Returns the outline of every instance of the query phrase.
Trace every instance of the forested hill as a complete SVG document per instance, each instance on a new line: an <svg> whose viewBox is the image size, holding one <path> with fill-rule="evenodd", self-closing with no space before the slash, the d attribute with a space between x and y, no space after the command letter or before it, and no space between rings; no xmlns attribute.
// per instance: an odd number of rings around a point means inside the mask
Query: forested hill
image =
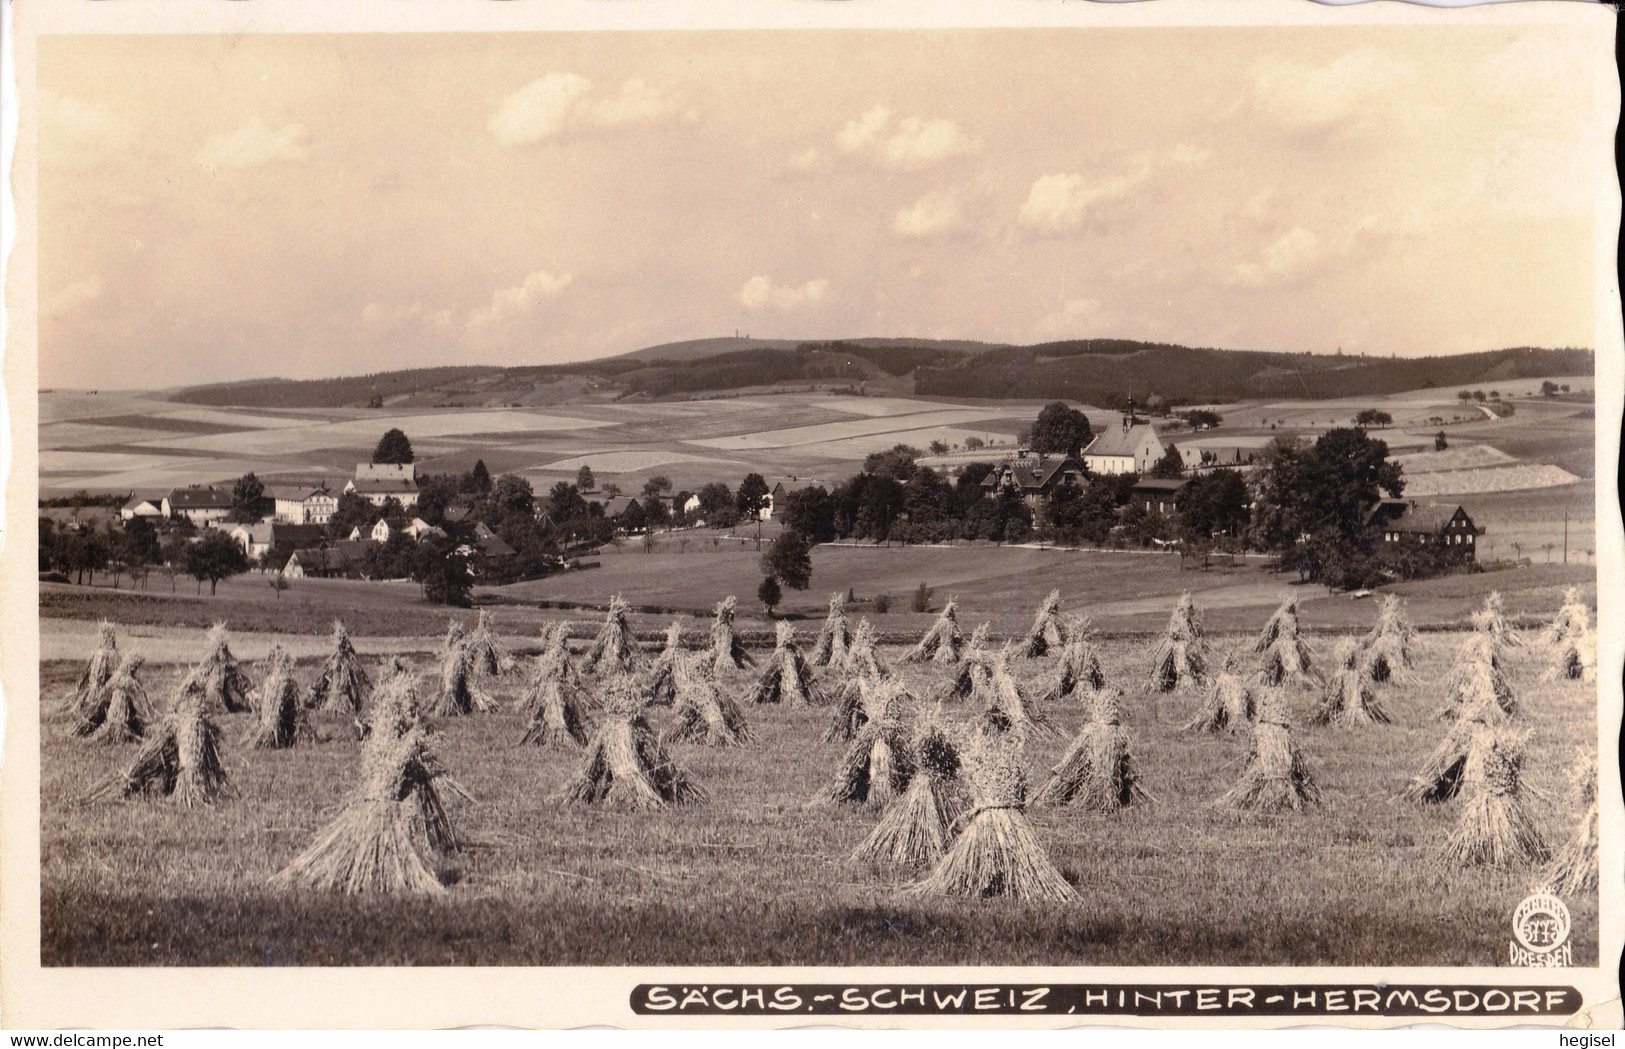
<svg viewBox="0 0 1625 1049"><path fill-rule="evenodd" d="M1425 388L1480 384L1550 375L1591 375L1595 359L1591 350L1514 348L1460 355L1407 358L1237 351L1118 340L1083 340L993 349L945 366L922 368L916 375L916 392L928 395L1024 399L1056 397L1098 404L1127 395L1142 401L1154 394L1171 403L1207 403L1262 398L1324 398L1388 394Z"/></svg>
<svg viewBox="0 0 1625 1049"><path fill-rule="evenodd" d="M1223 350L1121 340L1081 340L1020 347L930 340L869 339L791 344L772 340L715 339L702 351L697 343L657 347L622 356L565 365L509 367L465 366L418 369L321 380L263 380L195 387L173 392L170 399L187 403L268 408L333 408L373 404L428 406L563 403L583 396L651 399L694 396L753 387L868 384L873 392L1004 399L1062 398L1100 405L1158 397L1171 404L1220 402L1262 398L1323 398L1394 393L1423 388L1486 384L1518 378L1591 375L1595 366L1592 350L1512 348L1463 355L1402 358Z"/></svg>

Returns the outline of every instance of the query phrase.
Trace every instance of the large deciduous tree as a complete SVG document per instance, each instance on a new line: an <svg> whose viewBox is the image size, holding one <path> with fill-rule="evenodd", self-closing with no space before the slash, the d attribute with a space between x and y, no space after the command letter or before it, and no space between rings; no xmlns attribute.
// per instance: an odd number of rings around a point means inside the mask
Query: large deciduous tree
<svg viewBox="0 0 1625 1049"><path fill-rule="evenodd" d="M397 428L391 428L382 435L372 454L371 460L372 464L412 464L415 460L414 453L410 442L404 432Z"/></svg>
<svg viewBox="0 0 1625 1049"><path fill-rule="evenodd" d="M198 581L199 590L203 581L209 581L211 588L211 596L215 594L218 582L246 571L249 567L247 556L242 547L224 532L211 528L203 538L187 546L184 557L186 571Z"/></svg>
<svg viewBox="0 0 1625 1049"><path fill-rule="evenodd" d="M1044 454L1058 454L1076 457L1093 439L1092 428L1086 415L1081 411L1071 408L1063 402L1057 401L1045 406L1039 414L1031 430L1031 441L1033 450Z"/></svg>
<svg viewBox="0 0 1625 1049"><path fill-rule="evenodd" d="M264 515L267 509L264 485L252 471L237 479L234 483L231 498L231 508L228 515L228 520L240 523L249 523L259 521Z"/></svg>
<svg viewBox="0 0 1625 1049"><path fill-rule="evenodd" d="M761 560L761 569L769 576L776 579L785 586L795 590L804 590L808 588L812 571L810 549L806 540L798 531L787 530L769 545Z"/></svg>
<svg viewBox="0 0 1625 1049"><path fill-rule="evenodd" d="M1365 519L1372 506L1383 496L1399 497L1405 486L1400 464L1388 461L1386 443L1372 438L1361 428L1340 428L1327 431L1312 446L1293 440L1278 440L1267 449L1260 475L1255 542L1276 552L1283 564L1298 569L1306 578L1335 585L1359 585L1369 572L1366 559L1372 536Z"/></svg>

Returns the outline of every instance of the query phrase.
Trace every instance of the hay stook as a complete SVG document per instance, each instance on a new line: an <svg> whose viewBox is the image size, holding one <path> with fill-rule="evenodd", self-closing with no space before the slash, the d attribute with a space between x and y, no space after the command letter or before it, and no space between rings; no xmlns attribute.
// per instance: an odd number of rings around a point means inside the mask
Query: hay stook
<svg viewBox="0 0 1625 1049"><path fill-rule="evenodd" d="M204 713L204 695L201 687L184 683L166 715L146 733L143 744L125 770L91 790L89 800L123 799L138 795L165 796L188 807L217 802L232 793L219 755L218 730Z"/></svg>
<svg viewBox="0 0 1625 1049"><path fill-rule="evenodd" d="M1380 608L1378 622L1362 640L1360 651L1369 664L1371 679L1376 682L1405 681L1414 665L1413 640L1413 628L1404 613L1402 604L1398 596L1384 595Z"/></svg>
<svg viewBox="0 0 1625 1049"><path fill-rule="evenodd" d="M906 894L917 897L946 896L976 899L998 897L1065 903L1081 902L1080 896L1050 860L1025 816L1025 778L1020 765L1021 740L1012 736L981 736L965 754L975 807L958 821L966 824L947 852L926 877L904 889Z"/></svg>
<svg viewBox="0 0 1625 1049"><path fill-rule="evenodd" d="M528 718L527 726L519 741L520 745L533 744L549 747L582 747L588 742L587 711L589 701L576 670L569 659L567 650L568 624L562 622L544 626L542 650L534 657L531 671L518 704L519 713Z"/></svg>
<svg viewBox="0 0 1625 1049"><path fill-rule="evenodd" d="M256 749L282 749L292 747L301 742L310 743L317 741L301 701L301 690L293 675L294 663L286 651L278 644L273 645L263 664L263 677L254 697L257 710L257 719L242 739L242 745Z"/></svg>
<svg viewBox="0 0 1625 1049"><path fill-rule="evenodd" d="M206 636L206 648L204 656L190 671L189 680L196 683L201 693L206 709L233 712L244 712L254 710L250 698L254 685L230 651L226 623L218 622L211 627ZM187 691L184 683L181 690Z"/></svg>
<svg viewBox="0 0 1625 1049"><path fill-rule="evenodd" d="M91 706L98 701L97 696L113 677L120 663L114 625L105 619L98 623L98 637L97 644L75 689L66 696L61 706L61 711L77 720L83 720Z"/></svg>
<svg viewBox="0 0 1625 1049"><path fill-rule="evenodd" d="M1154 650L1147 686L1151 692L1167 693L1187 689L1202 689L1207 672L1207 648L1200 629L1200 616L1188 592L1184 592L1177 601L1168 623Z"/></svg>
<svg viewBox="0 0 1625 1049"><path fill-rule="evenodd" d="M1572 838L1558 849L1540 875L1538 886L1559 896L1576 896L1596 891L1599 884L1599 820L1597 767L1595 758L1585 753L1571 770L1572 796L1583 808L1583 813Z"/></svg>
<svg viewBox="0 0 1625 1049"><path fill-rule="evenodd" d="M1344 727L1391 723L1391 718L1383 708L1378 698L1371 663L1361 648L1352 642L1345 642L1336 657L1339 667L1327 681L1320 701L1310 719L1312 724Z"/></svg>
<svg viewBox="0 0 1625 1049"><path fill-rule="evenodd" d="M1128 734L1121 726L1120 707L1121 691L1113 687L1094 691L1090 698L1090 716L1060 761L1052 768L1050 777L1032 798L1033 804L1071 805L1104 813L1109 813L1151 800L1141 783L1129 746Z"/></svg>
<svg viewBox="0 0 1625 1049"><path fill-rule="evenodd" d="M1011 645L1007 643L991 662L987 675L976 677L981 690L972 694L972 700L982 707L975 721L980 731L999 734L1038 731L1053 734L1057 732L1053 724L1041 713L1030 710L1008 666Z"/></svg>
<svg viewBox="0 0 1625 1049"><path fill-rule="evenodd" d="M864 716L830 783L820 791L815 800L828 802L885 805L901 795L916 770L909 739L902 723L902 703L909 697L896 682L860 678L861 707Z"/></svg>
<svg viewBox="0 0 1625 1049"><path fill-rule="evenodd" d="M606 712L590 738L581 768L557 797L562 804L602 804L632 810L647 810L701 802L707 795L672 759L646 720L645 707L634 681L624 676L608 681Z"/></svg>
<svg viewBox="0 0 1625 1049"><path fill-rule="evenodd" d="M847 649L852 641L852 632L844 612L845 596L839 592L831 593L828 604L828 613L808 659L814 667L840 666L845 663Z"/></svg>
<svg viewBox="0 0 1625 1049"><path fill-rule="evenodd" d="M124 656L110 678L98 689L81 709L73 729L74 735L88 738L92 743L119 744L141 739L152 716L151 704L137 675L144 662L144 657L136 652Z"/></svg>
<svg viewBox="0 0 1625 1049"><path fill-rule="evenodd" d="M1061 596L1059 588L1050 592L1037 611L1032 625L1020 643L1020 652L1026 658L1038 658L1059 651L1067 642L1066 626L1060 614Z"/></svg>
<svg viewBox="0 0 1625 1049"><path fill-rule="evenodd" d="M951 596L936 621L916 645L903 656L903 663L934 663L940 665L950 665L959 662L965 643L957 621L957 598Z"/></svg>
<svg viewBox="0 0 1625 1049"><path fill-rule="evenodd" d="M1088 636L1092 626L1087 618L1069 619L1066 632L1068 639L1062 650L1050 678L1050 682L1042 697L1043 702L1056 702L1076 692L1085 696L1107 686L1102 663Z"/></svg>
<svg viewBox="0 0 1625 1049"><path fill-rule="evenodd" d="M1183 726L1185 731L1206 733L1237 732L1249 727L1256 714L1256 704L1253 692L1239 671L1235 653L1227 653L1221 666L1202 693L1201 704L1193 718Z"/></svg>
<svg viewBox="0 0 1625 1049"><path fill-rule="evenodd" d="M912 742L916 768L905 793L887 807L876 827L852 855L853 861L881 868L911 869L935 864L944 854L952 838L951 829L970 804L960 778L961 762L959 751L947 734L933 722L925 726Z"/></svg>
<svg viewBox="0 0 1625 1049"><path fill-rule="evenodd" d="M1321 794L1307 763L1292 736L1284 702L1279 692L1271 691L1261 699L1244 768L1238 780L1216 803L1222 808L1267 812L1300 811L1320 803Z"/></svg>
<svg viewBox="0 0 1625 1049"><path fill-rule="evenodd" d="M713 672L714 663L706 657L695 655L679 659L676 669L676 701L673 723L659 739L663 747L682 742L719 747L739 746L751 740L751 732L741 709L724 691Z"/></svg>
<svg viewBox="0 0 1625 1049"><path fill-rule="evenodd" d="M619 594L612 596L604 622L582 658L581 669L584 673L612 675L637 672L641 660L629 622L630 607Z"/></svg>
<svg viewBox="0 0 1625 1049"><path fill-rule="evenodd" d="M1466 799L1456 825L1439 854L1438 863L1448 867L1520 868L1547 861L1549 853L1542 837L1523 804L1521 783L1523 735L1480 724L1473 729L1462 777Z"/></svg>
<svg viewBox="0 0 1625 1049"><path fill-rule="evenodd" d="M735 632L734 623L737 602L735 597L730 595L715 605L713 622L710 629L710 657L715 673L721 674L726 668L741 669L748 665L754 665L755 660L749 654Z"/></svg>
<svg viewBox="0 0 1625 1049"><path fill-rule="evenodd" d="M764 669L748 696L748 702L754 704L781 704L789 706L820 705L823 701L822 694L815 682L812 669L794 641L794 629L789 623L781 621L776 626L775 648Z"/></svg>
<svg viewBox="0 0 1625 1049"><path fill-rule="evenodd" d="M1298 596L1294 594L1285 600L1269 618L1254 645L1254 652L1262 656L1258 679L1262 684L1272 688L1292 684L1311 686L1319 685L1318 674L1314 671L1312 653L1301 632Z"/></svg>
<svg viewBox="0 0 1625 1049"><path fill-rule="evenodd" d="M342 620L335 620L333 626L333 648L309 690L306 704L309 708L357 715L362 711L371 682L355 650Z"/></svg>

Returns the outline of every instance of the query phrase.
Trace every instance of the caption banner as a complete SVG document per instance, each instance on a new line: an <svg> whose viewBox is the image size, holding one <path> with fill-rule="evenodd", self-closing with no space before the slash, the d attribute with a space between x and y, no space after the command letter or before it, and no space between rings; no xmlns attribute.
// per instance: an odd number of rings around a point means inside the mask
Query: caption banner
<svg viewBox="0 0 1625 1049"><path fill-rule="evenodd" d="M678 985L639 984L630 993L631 1009L637 1015L848 1015L868 1013L903 1015L1301 1016L1360 1015L1398 1017L1455 1016L1563 1016L1579 1012L1583 996L1573 987L1533 986L1388 985L1106 985L878 984Z"/></svg>

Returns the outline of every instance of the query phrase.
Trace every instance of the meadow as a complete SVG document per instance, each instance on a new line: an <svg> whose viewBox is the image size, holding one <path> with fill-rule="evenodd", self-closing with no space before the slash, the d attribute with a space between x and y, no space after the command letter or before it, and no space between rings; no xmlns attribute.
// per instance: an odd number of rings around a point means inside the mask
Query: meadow
<svg viewBox="0 0 1625 1049"><path fill-rule="evenodd" d="M553 798L577 768L580 753L515 746L524 726L507 701L498 713L436 720L432 745L473 801L452 800L452 815L468 846L440 871L449 891L431 900L270 892L264 882L312 840L356 783L358 750L346 718L317 718L325 743L276 752L242 749L250 714L215 714L234 798L190 811L165 801L81 803L86 790L129 760L135 745L100 747L72 739L54 710L82 668L82 658L42 660L41 836L43 965L1066 964L1503 965L1513 909L1527 892L1532 874L1443 869L1433 862L1460 806L1420 807L1392 800L1446 729L1434 716L1461 631L1423 630L1413 680L1381 691L1393 725L1341 730L1307 724L1316 695L1306 688L1288 693L1295 734L1326 796L1318 810L1280 816L1240 816L1211 806L1241 770L1246 738L1184 733L1196 698L1145 691L1150 638L1096 615L1106 677L1125 691L1125 727L1153 805L1106 817L1065 808L1028 810L1039 841L1084 902L1068 906L900 897L901 879L848 861L879 816L871 809L810 803L845 748L820 741L830 708L747 707L753 739L743 748L676 747L675 758L710 794L703 804L643 814L558 804ZM1569 837L1576 817L1563 786L1577 749L1595 753L1597 686L1545 681L1542 649L1511 649L1510 682L1524 708L1531 810L1551 846ZM1084 719L1081 704L1069 698L1043 708L1060 733L1031 737L1022 760L1034 790ZM144 678L160 701L202 650L202 634L175 632ZM497 626L514 649L525 647L532 616L571 616L579 646L602 618L589 613L497 608ZM1484 578L1454 577L1455 590L1406 598L1419 626L1443 626L1417 612L1482 601ZM1365 629L1376 616L1371 603L1339 599L1349 618L1311 636L1318 659L1329 660L1336 635ZM1596 896L1572 900L1576 965L1597 961ZM1514 591L1530 624L1551 616L1561 599L1555 569L1536 586ZM1209 617L1217 649L1240 648L1268 611ZM898 665L901 647L886 644L880 654L917 694L931 694L949 671ZM1013 671L1030 692L1049 670L1050 660L1012 660ZM960 619L967 629L993 611L968 589ZM320 658L300 631L298 675L308 683ZM518 696L520 678L506 675L490 687L504 702ZM397 638L426 653L440 634L414 631ZM86 620L43 619L45 640ZM947 703L939 717L963 724L976 710ZM1002 622L1030 616L1033 603L1004 609ZM728 675L736 695L754 676L748 669ZM436 681L430 654L412 659Z"/></svg>

